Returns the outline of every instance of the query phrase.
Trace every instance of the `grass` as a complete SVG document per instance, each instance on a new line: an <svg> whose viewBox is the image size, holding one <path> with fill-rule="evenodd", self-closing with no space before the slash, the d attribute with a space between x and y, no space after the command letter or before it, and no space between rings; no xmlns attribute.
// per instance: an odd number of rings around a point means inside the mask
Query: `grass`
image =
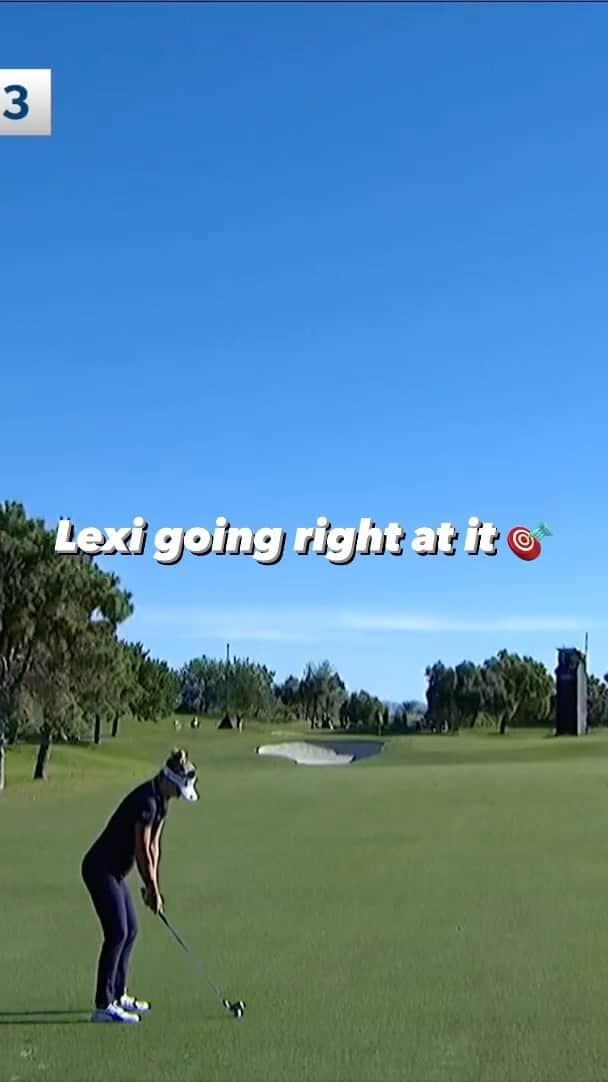
<svg viewBox="0 0 608 1082"><path fill-rule="evenodd" d="M31 782L34 748L8 751L6 792L0 796L0 1082L269 1082L604 1082L608 1077L608 1026L606 807L608 800L608 735L560 741L533 734L398 737L388 741L381 755L339 770L304 768L254 755L257 743L286 739L249 726L244 733L216 732L211 726L181 734L200 767L200 804L173 806L164 835L162 882L168 914L227 995L249 1003L241 1024L224 1013L163 927L138 904L141 926L132 966L132 989L152 1000L154 1011L136 1028L87 1025L99 938L97 923L79 878L80 857L124 791L150 774L176 740L170 724L134 727L98 748L54 748L48 783Z"/></svg>

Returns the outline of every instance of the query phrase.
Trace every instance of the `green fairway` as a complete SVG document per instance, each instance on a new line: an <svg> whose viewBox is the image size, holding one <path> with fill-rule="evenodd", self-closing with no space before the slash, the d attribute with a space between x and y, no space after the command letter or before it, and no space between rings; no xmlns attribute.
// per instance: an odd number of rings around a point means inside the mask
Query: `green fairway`
<svg viewBox="0 0 608 1082"><path fill-rule="evenodd" d="M80 858L124 792L154 772L176 739L169 723L127 728L119 739L94 748L54 748L49 782L31 783L32 747L7 752L7 791L1 795L0 1082L142 1082L482 1082L583 1082L608 1079L608 968L608 863L605 858L608 791L608 739L605 733L563 742L535 734L395 737L373 758L342 769L314 769L256 757L256 744L287 739L252 727L242 734L217 732L210 726L182 735L200 769L200 803L172 807L164 834L161 880L168 915L229 997L245 999L248 1009L242 1023L228 1016L196 975L168 932L136 899L141 928L132 963L132 991L151 1000L154 1011L137 1027L88 1025L99 940L98 924L80 879Z"/></svg>

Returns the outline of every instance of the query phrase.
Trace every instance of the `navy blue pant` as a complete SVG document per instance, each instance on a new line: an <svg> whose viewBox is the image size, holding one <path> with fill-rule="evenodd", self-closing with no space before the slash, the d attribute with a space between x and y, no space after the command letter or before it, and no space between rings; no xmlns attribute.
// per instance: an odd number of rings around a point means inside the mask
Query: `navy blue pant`
<svg viewBox="0 0 608 1082"><path fill-rule="evenodd" d="M138 929L136 916L131 896L124 878L112 874L94 861L85 857L82 866L82 875L102 927L104 938L99 958L95 999L96 1007L103 1009L121 997L127 986L127 971L131 953Z"/></svg>

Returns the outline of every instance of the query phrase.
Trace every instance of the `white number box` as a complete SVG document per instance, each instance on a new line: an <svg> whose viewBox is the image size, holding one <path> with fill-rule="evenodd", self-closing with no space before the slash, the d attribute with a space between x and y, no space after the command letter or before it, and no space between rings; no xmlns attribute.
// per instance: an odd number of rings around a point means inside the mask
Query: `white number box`
<svg viewBox="0 0 608 1082"><path fill-rule="evenodd" d="M20 135L29 136L51 136L51 69L0 69L0 136Z"/></svg>

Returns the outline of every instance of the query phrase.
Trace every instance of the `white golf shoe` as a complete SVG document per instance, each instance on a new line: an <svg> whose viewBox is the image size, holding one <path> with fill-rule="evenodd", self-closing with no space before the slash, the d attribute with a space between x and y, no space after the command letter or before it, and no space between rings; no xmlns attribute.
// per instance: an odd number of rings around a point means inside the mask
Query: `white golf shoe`
<svg viewBox="0 0 608 1082"><path fill-rule="evenodd" d="M125 991L117 1002L119 1007L128 1012L136 1012L140 1014L148 1012L150 1009L150 1004L146 1001L141 1001L131 996Z"/></svg>
<svg viewBox="0 0 608 1082"><path fill-rule="evenodd" d="M138 1015L134 1013L130 1013L124 1009L117 1003L113 1003L104 1009L100 1008L95 1008L92 1013L90 1018L91 1022L102 1023L129 1023L127 1024L139 1023L140 1019Z"/></svg>

